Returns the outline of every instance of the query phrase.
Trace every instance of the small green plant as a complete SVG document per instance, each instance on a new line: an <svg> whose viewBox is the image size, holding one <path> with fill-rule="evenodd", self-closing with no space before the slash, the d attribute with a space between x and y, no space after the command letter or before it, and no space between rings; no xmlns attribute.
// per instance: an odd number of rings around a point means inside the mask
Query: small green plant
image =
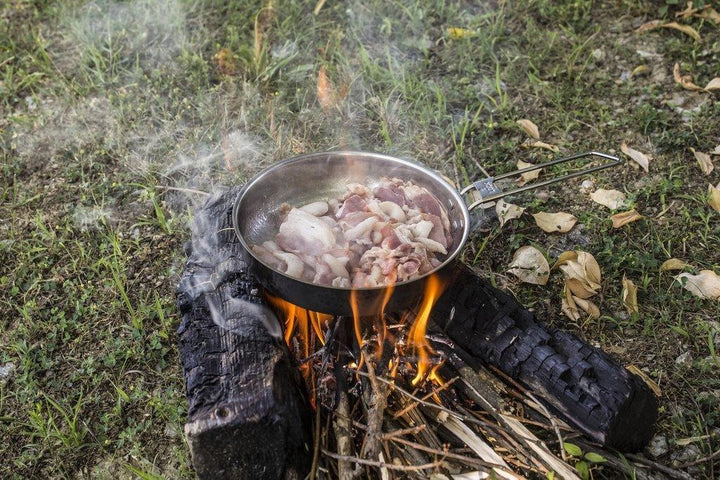
<svg viewBox="0 0 720 480"><path fill-rule="evenodd" d="M570 457L568 461L573 462L575 468L582 479L587 480L594 478L592 473L595 468L606 461L604 457L594 452L583 452L581 448L577 445L569 442L563 442L563 447L565 451Z"/></svg>

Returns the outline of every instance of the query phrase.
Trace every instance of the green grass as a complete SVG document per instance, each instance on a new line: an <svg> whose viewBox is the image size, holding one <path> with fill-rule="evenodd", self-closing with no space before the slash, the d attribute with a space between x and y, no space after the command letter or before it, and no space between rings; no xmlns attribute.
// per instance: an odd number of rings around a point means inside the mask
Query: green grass
<svg viewBox="0 0 720 480"><path fill-rule="evenodd" d="M717 172L703 177L688 147L707 152L720 143L720 105L717 94L684 92L671 80L675 61L701 85L717 75L719 28L708 21L691 20L704 39L699 44L678 31L663 29L636 35L633 29L657 14L653 2L531 1L522 3L411 1L328 2L316 17L307 2L235 2L203 1L61 2L14 0L0 5L0 263L0 365L14 364L14 373L0 387L0 475L4 478L192 478L192 471L182 432L186 412L176 333L179 320L173 292L181 271L190 211L205 197L194 193L242 182L267 164L295 154L337 148L373 150L419 159L461 184L481 175L479 165L495 174L513 169L517 160L539 162L549 158L548 151L523 148L525 137L514 121L528 117L540 127L542 139L560 146L562 155L588 150L618 151L622 141L654 156L648 175L627 165L595 176L597 186L623 190L646 219L612 230L608 211L579 192L579 181L550 188L550 200L542 201L530 194L515 199L531 212L563 210L574 214L582 224L573 235L542 234L529 215L471 239L462 258L552 323L574 331L648 373L664 390L659 431L668 437L673 452L683 450L673 440L706 435L720 428L718 347L712 336L720 309L718 302L696 299L673 282L672 272L658 272L663 260L678 256L700 269L720 270L720 215L705 204L707 182L718 183ZM600 320L571 323L560 314L561 280L555 273L545 288L522 285L505 272L515 249L532 243L554 259L560 251L579 247L595 255L604 273ZM627 315L620 299L623 274L638 284L640 313ZM325 108L317 100L317 75L322 65L338 100ZM705 455L719 448L717 434L695 443ZM690 366L675 365L675 358L688 350L693 356ZM626 79L639 64L651 67L651 74ZM708 462L690 473L698 478L710 478ZM464 28L470 35L454 38L449 28ZM668 19L679 6L667 1ZM672 106L686 100L685 113Z"/></svg>

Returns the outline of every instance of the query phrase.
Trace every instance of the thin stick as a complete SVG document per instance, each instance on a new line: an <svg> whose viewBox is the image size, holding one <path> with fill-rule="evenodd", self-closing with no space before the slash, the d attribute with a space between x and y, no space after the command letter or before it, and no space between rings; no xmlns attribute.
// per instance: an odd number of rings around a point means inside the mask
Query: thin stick
<svg viewBox="0 0 720 480"><path fill-rule="evenodd" d="M319 0L314 9L313 13L316 17L317 16L325 3L326 0Z"/></svg>
<svg viewBox="0 0 720 480"><path fill-rule="evenodd" d="M377 461L362 459L357 457L338 455L323 449L322 451L325 455L343 462L350 462L365 465L401 471L412 471L425 470L440 467L444 462L444 460L440 460L430 463L422 465L398 465Z"/></svg>
<svg viewBox="0 0 720 480"><path fill-rule="evenodd" d="M400 438L394 438L389 441L403 444L425 452L441 455L447 458L464 462L475 467L501 470L514 476L518 475L503 466L479 459L437 449L414 442Z"/></svg>
<svg viewBox="0 0 720 480"><path fill-rule="evenodd" d="M439 388L435 389L421 398L424 401L449 387L450 386L457 381L461 377L454 377ZM401 410L393 415L393 418L398 418L402 416L410 410L416 408L418 404L417 402L412 402Z"/></svg>
<svg viewBox="0 0 720 480"><path fill-rule="evenodd" d="M558 445L561 455L563 461L567 462L568 458L566 454L565 449L563 443L563 439L558 425L556 421L554 416L552 416L546 407L531 393L528 391L524 393L540 407L543 411L547 419L550 421L558 441Z"/></svg>
<svg viewBox="0 0 720 480"><path fill-rule="evenodd" d="M633 461L652 468L656 470L666 474L674 478L682 480L692 480L694 477L684 472L674 469L640 456L633 454L625 454L625 457Z"/></svg>
<svg viewBox="0 0 720 480"><path fill-rule="evenodd" d="M392 432L386 433L382 435L382 440L388 440L396 437L403 436L407 434L415 434L425 429L427 425L424 424L403 429L396 430Z"/></svg>
<svg viewBox="0 0 720 480"><path fill-rule="evenodd" d="M317 397L317 393L316 388L314 393L315 399L316 412L315 419L315 432L314 444L313 457L311 469L309 476L310 480L314 480L316 476L318 467L320 448L321 422L321 408L318 402Z"/></svg>
<svg viewBox="0 0 720 480"><path fill-rule="evenodd" d="M720 457L720 450L717 451L707 456L688 463L683 464L677 467L677 468L681 469L701 464L714 459L718 457Z"/></svg>
<svg viewBox="0 0 720 480"><path fill-rule="evenodd" d="M480 425L486 426L486 423L476 419L468 417L446 408L440 405L425 401L417 397L395 384L381 377L377 377L377 380L390 386L410 398L414 400L421 405L442 411L461 420ZM363 376L368 376L366 373L358 370L353 370L354 373Z"/></svg>

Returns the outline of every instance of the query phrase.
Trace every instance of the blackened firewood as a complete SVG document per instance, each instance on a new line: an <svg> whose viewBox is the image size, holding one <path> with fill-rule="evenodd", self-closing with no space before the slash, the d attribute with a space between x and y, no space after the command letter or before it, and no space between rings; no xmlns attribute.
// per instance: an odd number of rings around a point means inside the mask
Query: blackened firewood
<svg viewBox="0 0 720 480"><path fill-rule="evenodd" d="M628 371L602 351L588 344L572 334L554 328L535 319L532 313L520 306L512 297L493 287L466 267L458 264L456 277L433 309L432 320L460 347L481 361L495 366L530 390L569 423L603 445L623 451L636 451L642 449L652 436L658 414L658 400L643 380Z"/></svg>
<svg viewBox="0 0 720 480"><path fill-rule="evenodd" d="M185 378L188 403L188 420L185 430L198 478L267 479L287 479L302 478L309 472L311 457L311 431L309 421L312 417L306 394L297 369L290 360L290 354L283 341L278 321L259 296L259 285L249 276L244 252L232 228L232 207L239 190L234 189L210 199L196 215L191 249L177 293L177 302L183 319L179 329L180 355Z"/></svg>

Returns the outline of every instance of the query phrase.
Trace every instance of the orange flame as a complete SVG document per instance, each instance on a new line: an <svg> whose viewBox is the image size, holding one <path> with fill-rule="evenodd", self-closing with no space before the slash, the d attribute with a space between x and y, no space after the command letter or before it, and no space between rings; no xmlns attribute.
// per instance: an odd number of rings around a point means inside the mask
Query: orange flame
<svg viewBox="0 0 720 480"><path fill-rule="evenodd" d="M435 275L431 275L427 281L423 298L422 303L408 334L408 343L415 351L418 359L417 372L415 377L412 381L413 386L419 383L425 376L432 364L428 358L435 353L426 338L427 325L431 311L435 303L442 293L444 287L439 277ZM436 367L430 371L429 379L438 381L439 377L436 373Z"/></svg>

